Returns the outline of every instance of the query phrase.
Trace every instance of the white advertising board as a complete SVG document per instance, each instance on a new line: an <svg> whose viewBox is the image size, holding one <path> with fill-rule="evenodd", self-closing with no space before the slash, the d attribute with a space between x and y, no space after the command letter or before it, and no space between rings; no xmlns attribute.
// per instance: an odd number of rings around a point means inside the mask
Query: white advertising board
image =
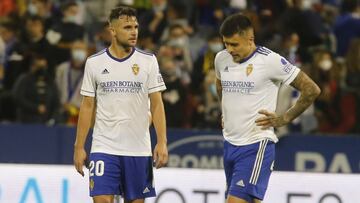
<svg viewBox="0 0 360 203"><path fill-rule="evenodd" d="M53 165L28 165L0 164L0 203L88 203L92 202L88 195L88 173L84 178L77 174L75 170L72 166ZM262 203L355 203L360 202L360 175L350 174L331 174L309 173L281 172L274 172L271 178L269 188L265 199ZM148 198L145 203L224 203L225 180L223 172L219 170L179 169L163 168L165 169L155 170L155 184L158 196L155 198Z"/></svg>

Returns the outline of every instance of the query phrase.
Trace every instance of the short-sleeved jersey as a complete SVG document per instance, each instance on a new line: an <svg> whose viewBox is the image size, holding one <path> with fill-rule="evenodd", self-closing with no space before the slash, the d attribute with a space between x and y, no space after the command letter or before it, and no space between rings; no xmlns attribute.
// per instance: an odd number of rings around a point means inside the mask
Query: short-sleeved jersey
<svg viewBox="0 0 360 203"><path fill-rule="evenodd" d="M134 48L128 57L121 59L113 57L107 48L87 59L85 67L84 77L81 92L82 95L96 98L96 115L91 152L98 152L116 155L135 156L151 156L151 147L149 131L149 118L148 114L149 108L149 94L166 89L161 75L156 57L152 54Z"/></svg>
<svg viewBox="0 0 360 203"><path fill-rule="evenodd" d="M279 87L283 83L289 85L296 77L300 70L278 54L264 47L258 47L250 56L246 58L240 63L234 62L232 56L225 50L218 53L215 58L215 66L217 79L221 80L222 90L222 110L224 122L223 134L225 139L233 145L245 145L255 143L269 137L274 143L278 141L273 128L262 130L261 127L256 125L255 120L263 115L259 114L258 111L264 109L268 111L274 112L276 108L278 92Z"/></svg>

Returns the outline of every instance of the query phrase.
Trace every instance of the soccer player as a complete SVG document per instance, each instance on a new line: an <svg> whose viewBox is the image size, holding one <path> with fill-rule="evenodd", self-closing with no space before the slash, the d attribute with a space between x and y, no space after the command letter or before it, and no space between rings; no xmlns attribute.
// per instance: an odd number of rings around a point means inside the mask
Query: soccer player
<svg viewBox="0 0 360 203"><path fill-rule="evenodd" d="M84 96L81 104L74 153L74 164L78 172L84 176L83 167L87 159L87 155L84 146L91 123L94 109L95 122L89 163L90 195L96 203L109 203L114 201L114 195L120 195L124 198L126 203L143 203L145 198L155 196L152 167L153 163L149 133L149 118L148 114L150 97L150 109L157 136L157 143L153 152L153 156L156 168L164 166L168 159L165 116L161 93L166 88L159 70L157 59L154 55L142 51L135 48L138 34L138 24L135 10L127 7L119 7L112 10L109 17L109 24L112 40L110 47L88 58L86 62L81 94Z"/></svg>
<svg viewBox="0 0 360 203"><path fill-rule="evenodd" d="M219 30L226 48L218 53L215 58L216 80L217 92L221 101L223 117L224 153L224 164L227 186L226 195L227 203L259 203L264 197L274 162L275 152L274 144L278 141L273 128L286 125L302 113L310 105L320 93L320 89L305 73L278 54L264 47L256 46L254 42L254 30L249 19L241 14L233 14L224 20ZM295 105L282 115L278 115L274 113L276 107L278 90L281 84L291 85L302 93Z"/></svg>

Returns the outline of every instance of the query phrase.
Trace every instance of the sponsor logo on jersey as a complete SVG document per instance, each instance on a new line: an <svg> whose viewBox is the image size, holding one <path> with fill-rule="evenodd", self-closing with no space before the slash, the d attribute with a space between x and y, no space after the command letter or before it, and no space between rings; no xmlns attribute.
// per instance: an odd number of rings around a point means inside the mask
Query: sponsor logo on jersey
<svg viewBox="0 0 360 203"><path fill-rule="evenodd" d="M134 74L134 75L138 75L140 67L136 64L133 64L132 69L132 70Z"/></svg>
<svg viewBox="0 0 360 203"><path fill-rule="evenodd" d="M100 82L99 85L101 87L103 92L108 93L138 93L143 90L143 84L142 82L132 81L107 81L105 82Z"/></svg>
<svg viewBox="0 0 360 203"><path fill-rule="evenodd" d="M221 81L221 84L224 92L231 93L232 93L251 94L251 90L255 88L255 82L251 81Z"/></svg>
<svg viewBox="0 0 360 203"><path fill-rule="evenodd" d="M249 64L246 69L246 75L248 76L252 73L253 69L253 64Z"/></svg>

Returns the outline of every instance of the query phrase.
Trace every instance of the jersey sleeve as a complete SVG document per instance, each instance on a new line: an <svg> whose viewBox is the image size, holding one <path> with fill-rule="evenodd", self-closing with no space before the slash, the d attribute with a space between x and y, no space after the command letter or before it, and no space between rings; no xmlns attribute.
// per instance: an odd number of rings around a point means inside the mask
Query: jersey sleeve
<svg viewBox="0 0 360 203"><path fill-rule="evenodd" d="M273 80L279 81L283 83L284 84L289 85L296 77L300 71L300 69L289 62L283 57L278 54L274 53L268 60L270 60L269 62L270 68L269 66L268 73L270 74L270 78Z"/></svg>
<svg viewBox="0 0 360 203"><path fill-rule="evenodd" d="M150 67L149 80L148 86L148 90L149 94L155 92L162 91L166 89L166 87L161 74L159 68L158 62L155 56L154 54L152 64Z"/></svg>
<svg viewBox="0 0 360 203"><path fill-rule="evenodd" d="M88 61L87 59L85 66L83 82L81 88L80 94L84 96L96 97L95 96L96 88L96 84L94 76L93 71L90 66Z"/></svg>
<svg viewBox="0 0 360 203"><path fill-rule="evenodd" d="M220 52L215 56L214 62L215 70L215 74L217 79L221 80L220 68L219 62Z"/></svg>

